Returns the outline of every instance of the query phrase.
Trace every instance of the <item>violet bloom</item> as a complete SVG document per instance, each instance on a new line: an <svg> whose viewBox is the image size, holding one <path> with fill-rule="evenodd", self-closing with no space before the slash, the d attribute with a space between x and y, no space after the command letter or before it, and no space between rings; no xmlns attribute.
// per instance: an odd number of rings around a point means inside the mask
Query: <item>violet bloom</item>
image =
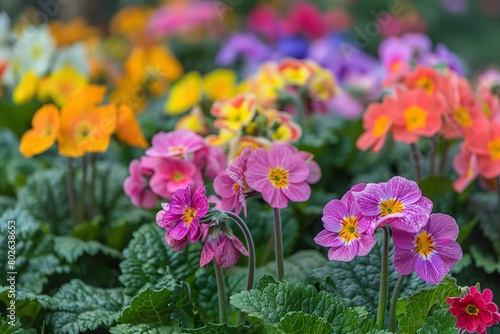
<svg viewBox="0 0 500 334"><path fill-rule="evenodd" d="M202 229L199 220L207 214L209 207L208 200L205 194L205 186L198 186L195 191L191 194L191 185L186 188L178 190L173 194L170 204L162 204L163 210L159 211L156 216L156 220L157 224L166 230L165 239L167 243L175 251L179 251L185 248L188 241L195 244L202 236Z"/></svg>
<svg viewBox="0 0 500 334"><path fill-rule="evenodd" d="M389 224L394 228L410 232L418 232L427 222L433 206L432 202L428 198L424 197L416 182L397 176L392 178L387 182L367 184L363 191L354 193L359 210L366 216L376 219L376 227L382 227Z"/></svg>
<svg viewBox="0 0 500 334"><path fill-rule="evenodd" d="M402 75L410 71L410 61L413 55L413 50L411 46L405 43L401 39L394 37L389 37L380 44L379 49L379 56L382 63L387 72L390 76L394 76L398 78Z"/></svg>
<svg viewBox="0 0 500 334"><path fill-rule="evenodd" d="M228 268L236 265L239 259L240 253L248 257L248 252L241 242L226 225L219 227L213 226L209 226L206 236L200 259L200 267L204 267L213 260L214 260L217 265L223 268Z"/></svg>
<svg viewBox="0 0 500 334"><path fill-rule="evenodd" d="M246 208L245 191L250 190L245 180L244 174L246 170L246 164L249 156L252 152L251 146L247 146L242 152L231 164L227 169L226 172L216 177L214 181L214 189L217 194L222 197L222 209L229 211L233 210L238 215L243 207L245 218L247 214Z"/></svg>
<svg viewBox="0 0 500 334"><path fill-rule="evenodd" d="M223 66L231 65L241 56L246 60L252 60L260 63L266 60L270 54L271 51L269 47L261 41L254 35L247 33L239 33L231 36L223 43L219 52L216 57L216 64Z"/></svg>
<svg viewBox="0 0 500 334"><path fill-rule="evenodd" d="M427 224L419 231L415 233L394 229L393 232L393 239L395 247L394 252L394 267L399 274L404 275L409 275L415 270L418 276L427 282L434 284L438 284L452 268L454 264L462 258L462 249L456 241L459 230L456 221L451 217L447 215L438 213L439 214L431 214Z"/></svg>
<svg viewBox="0 0 500 334"><path fill-rule="evenodd" d="M324 228L313 240L318 244L325 247L330 247L328 254L329 260L346 261L351 261L357 255L362 256L367 255L376 243L376 239L372 232L370 220L361 213L357 206L353 195L353 191L349 191L339 200L333 200L327 203L323 211L323 215L322 219Z"/></svg>
<svg viewBox="0 0 500 334"><path fill-rule="evenodd" d="M422 56L430 52L432 47L432 42L428 36L424 34L418 33L407 33L401 37L401 41L411 48L413 60L417 61Z"/></svg>
<svg viewBox="0 0 500 334"><path fill-rule="evenodd" d="M148 171L143 168L138 160L134 160L130 163L129 168L130 176L125 179L124 184L124 190L126 194L130 197L133 204L137 207L142 207L150 209L156 206L157 200L157 196L152 190L148 188Z"/></svg>

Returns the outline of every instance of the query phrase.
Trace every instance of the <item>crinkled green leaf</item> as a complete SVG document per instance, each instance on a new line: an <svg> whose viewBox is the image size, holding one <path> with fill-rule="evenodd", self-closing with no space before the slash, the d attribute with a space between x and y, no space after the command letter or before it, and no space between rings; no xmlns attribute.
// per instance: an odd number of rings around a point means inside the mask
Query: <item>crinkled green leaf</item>
<svg viewBox="0 0 500 334"><path fill-rule="evenodd" d="M29 327L34 325L43 307L47 308L52 302L52 298L44 295L37 295L27 292L16 290L15 293L15 309L16 315L22 322L24 327ZM0 303L4 305L7 310L11 303L10 286L2 286L0 289Z"/></svg>
<svg viewBox="0 0 500 334"><path fill-rule="evenodd" d="M156 291L148 287L132 299L128 307L124 309L118 321L119 323L136 324L146 323L150 324L161 325L159 326L168 325L171 321L170 316L170 312L168 308L168 304L173 291L166 288Z"/></svg>
<svg viewBox="0 0 500 334"><path fill-rule="evenodd" d="M328 334L332 333L332 326L323 318L318 317L316 314L307 314L303 312L290 312L284 316L276 327L283 333L298 334Z"/></svg>
<svg viewBox="0 0 500 334"><path fill-rule="evenodd" d="M456 319L447 308L434 311L430 316L428 316L425 322L421 328L417 330L417 334L457 334L457 328L455 327Z"/></svg>
<svg viewBox="0 0 500 334"><path fill-rule="evenodd" d="M182 282L174 287L173 293L170 297L171 301L168 305L171 312L171 318L179 322L180 325L184 328L191 328L198 327L202 325L201 319L195 306L193 298L192 298L189 284L185 282Z"/></svg>
<svg viewBox="0 0 500 334"><path fill-rule="evenodd" d="M376 325L371 316L363 312L363 314L358 313L355 309L349 308L344 311L341 316L335 318L332 325L333 329L333 333L341 333L346 334L358 332L361 333L371 333L376 332Z"/></svg>
<svg viewBox="0 0 500 334"><path fill-rule="evenodd" d="M18 198L18 205L29 212L34 218L43 222L49 223L53 233L67 233L71 228L66 182L67 171L63 168L47 170L37 171L28 178L25 186L19 191Z"/></svg>
<svg viewBox="0 0 500 334"><path fill-rule="evenodd" d="M493 242L498 242L500 239L500 230L498 227L500 223L500 219L498 203L498 199L496 193L478 193L472 194L469 198L469 206L472 212L480 218L478 224L486 237Z"/></svg>
<svg viewBox="0 0 500 334"><path fill-rule="evenodd" d="M47 233L48 227L34 218L25 210L17 208L5 211L0 218L3 224L0 224L0 240L8 240L9 231L15 231L15 263L12 268L8 262L8 254L7 242L3 243L4 246L0 247L0 258L1 264L0 281L4 283L4 278L7 272L17 272L16 283L16 289L28 292L41 293L43 287L48 281L47 277L55 273L61 273L69 270L66 266L62 265L58 257L54 255L53 246L53 237ZM8 225L7 221L15 221L15 225ZM15 226L15 229L8 230L8 226Z"/></svg>
<svg viewBox="0 0 500 334"><path fill-rule="evenodd" d="M157 290L166 287L172 287L179 281L184 280L188 277L192 276L199 267L199 257L201 252L199 244L189 244L187 248L181 252L174 252L166 243L164 239L164 230L153 223L141 226L133 235L133 238L124 252L124 259L120 264L122 274L119 280L125 285L125 294L133 296L147 285Z"/></svg>
<svg viewBox="0 0 500 334"><path fill-rule="evenodd" d="M405 305L403 313L398 315L399 330L398 333L415 333L426 321L426 319L433 306L436 305L441 308L445 307L446 303L445 301L447 297L460 296L460 291L456 284L455 278L446 277L443 281L433 288L423 290L407 298L403 302Z"/></svg>
<svg viewBox="0 0 500 334"><path fill-rule="evenodd" d="M254 332L250 328L242 324L236 326L232 326L226 323L220 324L213 323L209 323L201 328L189 329L184 329L184 332L188 333L197 334L232 334L249 333Z"/></svg>
<svg viewBox="0 0 500 334"><path fill-rule="evenodd" d="M486 273L491 274L495 272L500 273L500 261L499 256L483 251L476 245L471 245L470 249L470 253L474 261L476 266L483 269Z"/></svg>
<svg viewBox="0 0 500 334"><path fill-rule="evenodd" d="M173 334L179 334L185 332L181 328L173 326L163 326L159 327L155 325L151 324L120 324L111 328L110 329L110 333L113 334Z"/></svg>
<svg viewBox="0 0 500 334"><path fill-rule="evenodd" d="M379 291L380 279L381 248L380 242L365 256L359 256L349 262L333 261L328 261L325 265L312 270L312 274L309 283L315 284L319 284L320 288L343 298L346 306L351 307L362 305L366 307L370 312L375 312L378 306L377 299L373 297L378 295ZM401 288L400 297L407 296L429 285L414 275L406 277ZM389 270L389 291L392 291L400 275L394 270ZM392 247L389 256L389 263L392 263Z"/></svg>
<svg viewBox="0 0 500 334"><path fill-rule="evenodd" d="M122 254L118 251L114 249L104 245L97 241L86 241L76 238L69 236L58 236L54 238L54 248L57 254L68 262L73 263L80 257L84 254L87 254L93 256L99 253L118 259L122 258Z"/></svg>
<svg viewBox="0 0 500 334"><path fill-rule="evenodd" d="M27 159L23 157L13 157L6 165L6 169L7 179L10 185L15 189L21 189L25 185L27 180L30 175L34 174L37 170L37 169L41 168L41 164L37 160L33 159Z"/></svg>
<svg viewBox="0 0 500 334"><path fill-rule="evenodd" d="M307 314L315 314L320 317L325 318L327 322L332 323L334 319L342 313L344 309L342 299L324 291L319 292L311 285L305 285L283 282L278 284L269 284L262 290L255 289L248 291L243 291L235 295L230 298L232 304L252 317L256 317L266 323L276 324L289 312L303 312Z"/></svg>
<svg viewBox="0 0 500 334"><path fill-rule="evenodd" d="M125 303L123 289L124 288L106 289L89 286L80 280L75 279L63 285L53 297L57 303L49 309L47 317L48 324L53 328L55 334L67 334L78 333L97 329L101 327L108 328L115 324L121 313L122 308Z"/></svg>

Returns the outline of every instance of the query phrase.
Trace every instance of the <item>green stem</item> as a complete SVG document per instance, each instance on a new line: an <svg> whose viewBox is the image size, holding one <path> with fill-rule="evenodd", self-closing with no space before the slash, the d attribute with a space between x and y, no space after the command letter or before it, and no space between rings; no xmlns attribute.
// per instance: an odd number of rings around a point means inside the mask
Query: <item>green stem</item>
<svg viewBox="0 0 500 334"><path fill-rule="evenodd" d="M76 215L75 208L76 210L75 201L74 187L73 170L73 159L71 158L67 158L67 168L68 166L67 175L67 192L69 203L71 218L72 224L76 226Z"/></svg>
<svg viewBox="0 0 500 334"><path fill-rule="evenodd" d="M84 209L85 196L86 184L87 164L87 157L84 155L82 158L82 169L81 190L79 200L78 219L79 223L83 222L85 220Z"/></svg>
<svg viewBox="0 0 500 334"><path fill-rule="evenodd" d="M278 208L274 208L274 225L275 247L275 254L277 269L277 276L278 280L284 279L284 261L283 256L282 235L281 220L280 211Z"/></svg>
<svg viewBox="0 0 500 334"><path fill-rule="evenodd" d="M303 136L304 136L307 130L306 121L306 112L304 102L304 94L300 93L299 93L293 97L293 101L296 111L295 109L297 116L297 122L302 128L302 132Z"/></svg>
<svg viewBox="0 0 500 334"><path fill-rule="evenodd" d="M398 298L399 292L402 284L404 280L405 276L400 276L398 279L394 288L390 303L389 318L389 323L388 328L389 332L393 332L395 331L396 323L396 309Z"/></svg>
<svg viewBox="0 0 500 334"><path fill-rule="evenodd" d="M433 176L435 171L435 164L437 149L437 142L438 138L437 135L436 135L431 138L431 143L430 162L430 173L429 171L430 176Z"/></svg>
<svg viewBox="0 0 500 334"><path fill-rule="evenodd" d="M381 271L380 290L377 317L377 325L379 330L383 330L385 326L385 317L386 309L388 294L388 264L389 242L389 233L387 227L383 227L383 243L382 248Z"/></svg>
<svg viewBox="0 0 500 334"><path fill-rule="evenodd" d="M253 240L252 236L248 227L242 219L237 215L232 212L227 211L225 214L238 224L244 235L246 241L248 253L249 253L248 268L247 290L253 289L255 270L256 262L255 249Z"/></svg>
<svg viewBox="0 0 500 334"><path fill-rule="evenodd" d="M449 145L450 142L449 141L445 139L443 146L443 150L442 151L440 164L439 169L439 175L443 175L445 170L447 160Z"/></svg>
<svg viewBox="0 0 500 334"><path fill-rule="evenodd" d="M414 163L415 163L416 172L417 182L421 180L422 180L422 166L418 149L416 143L412 143L411 145L411 149L413 154Z"/></svg>
<svg viewBox="0 0 500 334"><path fill-rule="evenodd" d="M256 263L255 248L252 236L248 227L245 223L239 216L232 212L226 211L225 214L233 220L239 226L243 233L246 241L249 256L248 261L248 271L247 286L247 290L251 290L253 288L255 272ZM245 319L245 313L240 311L238 318L238 323L243 323Z"/></svg>
<svg viewBox="0 0 500 334"><path fill-rule="evenodd" d="M95 206L95 192L96 170L96 153L90 153L91 173L90 187L89 202L89 215L90 219L93 219L95 214L94 210Z"/></svg>
<svg viewBox="0 0 500 334"><path fill-rule="evenodd" d="M227 313L226 296L224 278L222 268L216 264L214 260L214 265L215 273L217 284L219 304L219 315L220 323L222 324L227 322Z"/></svg>

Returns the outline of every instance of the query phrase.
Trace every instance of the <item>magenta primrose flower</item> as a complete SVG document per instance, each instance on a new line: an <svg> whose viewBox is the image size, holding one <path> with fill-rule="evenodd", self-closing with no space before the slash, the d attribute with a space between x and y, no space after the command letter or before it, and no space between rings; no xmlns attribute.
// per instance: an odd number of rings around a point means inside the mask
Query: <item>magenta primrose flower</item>
<svg viewBox="0 0 500 334"><path fill-rule="evenodd" d="M200 267L204 267L214 259L217 265L223 268L228 268L237 264L239 259L240 253L248 257L248 252L239 239L232 233L230 229L225 226L221 227L217 227L209 226L200 258Z"/></svg>
<svg viewBox="0 0 500 334"><path fill-rule="evenodd" d="M411 232L418 232L427 222L433 206L432 202L428 198L424 197L416 182L407 179L396 175L387 182L375 183L368 183L362 192L354 192L358 209L366 216L376 218L376 220L374 228L381 227L390 224L393 229L399 229Z"/></svg>
<svg viewBox="0 0 500 334"><path fill-rule="evenodd" d="M206 215L209 209L208 199L207 199L204 186L198 186L192 194L190 184L187 188L177 190L173 195L170 204L162 204L163 210L159 211L156 216L156 220L157 224L166 230L165 239L168 245L175 251L183 250L186 246L188 241L195 243L202 237L202 228L199 220Z"/></svg>
<svg viewBox="0 0 500 334"><path fill-rule="evenodd" d="M340 200L333 199L324 207L322 220L325 230L323 230L315 237L314 241L318 244L325 247L330 247L328 254L329 260L350 261L357 255L364 256L371 250L376 243L376 238L370 231L370 221L361 213L357 207L352 191L348 191Z"/></svg>
<svg viewBox="0 0 500 334"><path fill-rule="evenodd" d="M126 194L130 197L133 204L137 207L142 207L150 209L156 206L158 198L152 190L148 188L148 181L147 177L149 172L143 168L139 160L134 160L130 163L129 168L130 175L125 179L124 186L124 190Z"/></svg>
<svg viewBox="0 0 500 334"><path fill-rule="evenodd" d="M262 148L255 149L249 157L247 164L247 169L244 174L246 181L251 188L261 193L264 200L274 208L282 209L288 206L288 201L301 202L309 199L311 192L310 185L305 181L309 178L310 171L307 164L301 156L285 145L277 144L268 151Z"/></svg>
<svg viewBox="0 0 500 334"><path fill-rule="evenodd" d="M415 233L396 229L393 229L393 239L395 247L394 252L394 267L399 274L404 275L408 275L415 271L420 278L427 282L434 284L438 284L452 268L454 264L462 258L462 250L458 243L455 241L458 236L459 229L455 219L445 214L438 213L436 214L431 214L427 224L419 231Z"/></svg>
<svg viewBox="0 0 500 334"><path fill-rule="evenodd" d="M152 137L152 147L146 150L146 155L152 157L162 157L166 158L173 157L177 157L186 160L198 160L197 155L203 154L202 150L206 145L203 138L197 134L189 130L184 129L181 129L166 133L161 132Z"/></svg>
<svg viewBox="0 0 500 334"><path fill-rule="evenodd" d="M234 209L236 214L239 214L243 207L245 218L247 214L246 207L246 202L244 192L249 189L244 175L248 158L252 152L251 146L247 146L242 152L231 164L226 170L226 172L216 177L214 181L214 189L217 194L222 197L222 209L230 211Z"/></svg>
<svg viewBox="0 0 500 334"><path fill-rule="evenodd" d="M195 187L204 183L200 170L191 162L175 158L160 158L155 165L154 173L150 180L150 186L153 191L164 198L171 198L174 193L175 192L180 189L185 189L190 183Z"/></svg>

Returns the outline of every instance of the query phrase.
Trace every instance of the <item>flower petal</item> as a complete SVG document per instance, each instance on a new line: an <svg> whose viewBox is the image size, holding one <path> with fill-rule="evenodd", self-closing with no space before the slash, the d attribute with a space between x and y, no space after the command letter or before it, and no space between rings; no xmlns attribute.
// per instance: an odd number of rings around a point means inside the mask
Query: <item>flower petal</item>
<svg viewBox="0 0 500 334"><path fill-rule="evenodd" d="M425 281L433 284L437 284L445 277L446 273L445 265L439 256L433 253L429 258L425 259L419 256L416 256L414 265L417 275Z"/></svg>

